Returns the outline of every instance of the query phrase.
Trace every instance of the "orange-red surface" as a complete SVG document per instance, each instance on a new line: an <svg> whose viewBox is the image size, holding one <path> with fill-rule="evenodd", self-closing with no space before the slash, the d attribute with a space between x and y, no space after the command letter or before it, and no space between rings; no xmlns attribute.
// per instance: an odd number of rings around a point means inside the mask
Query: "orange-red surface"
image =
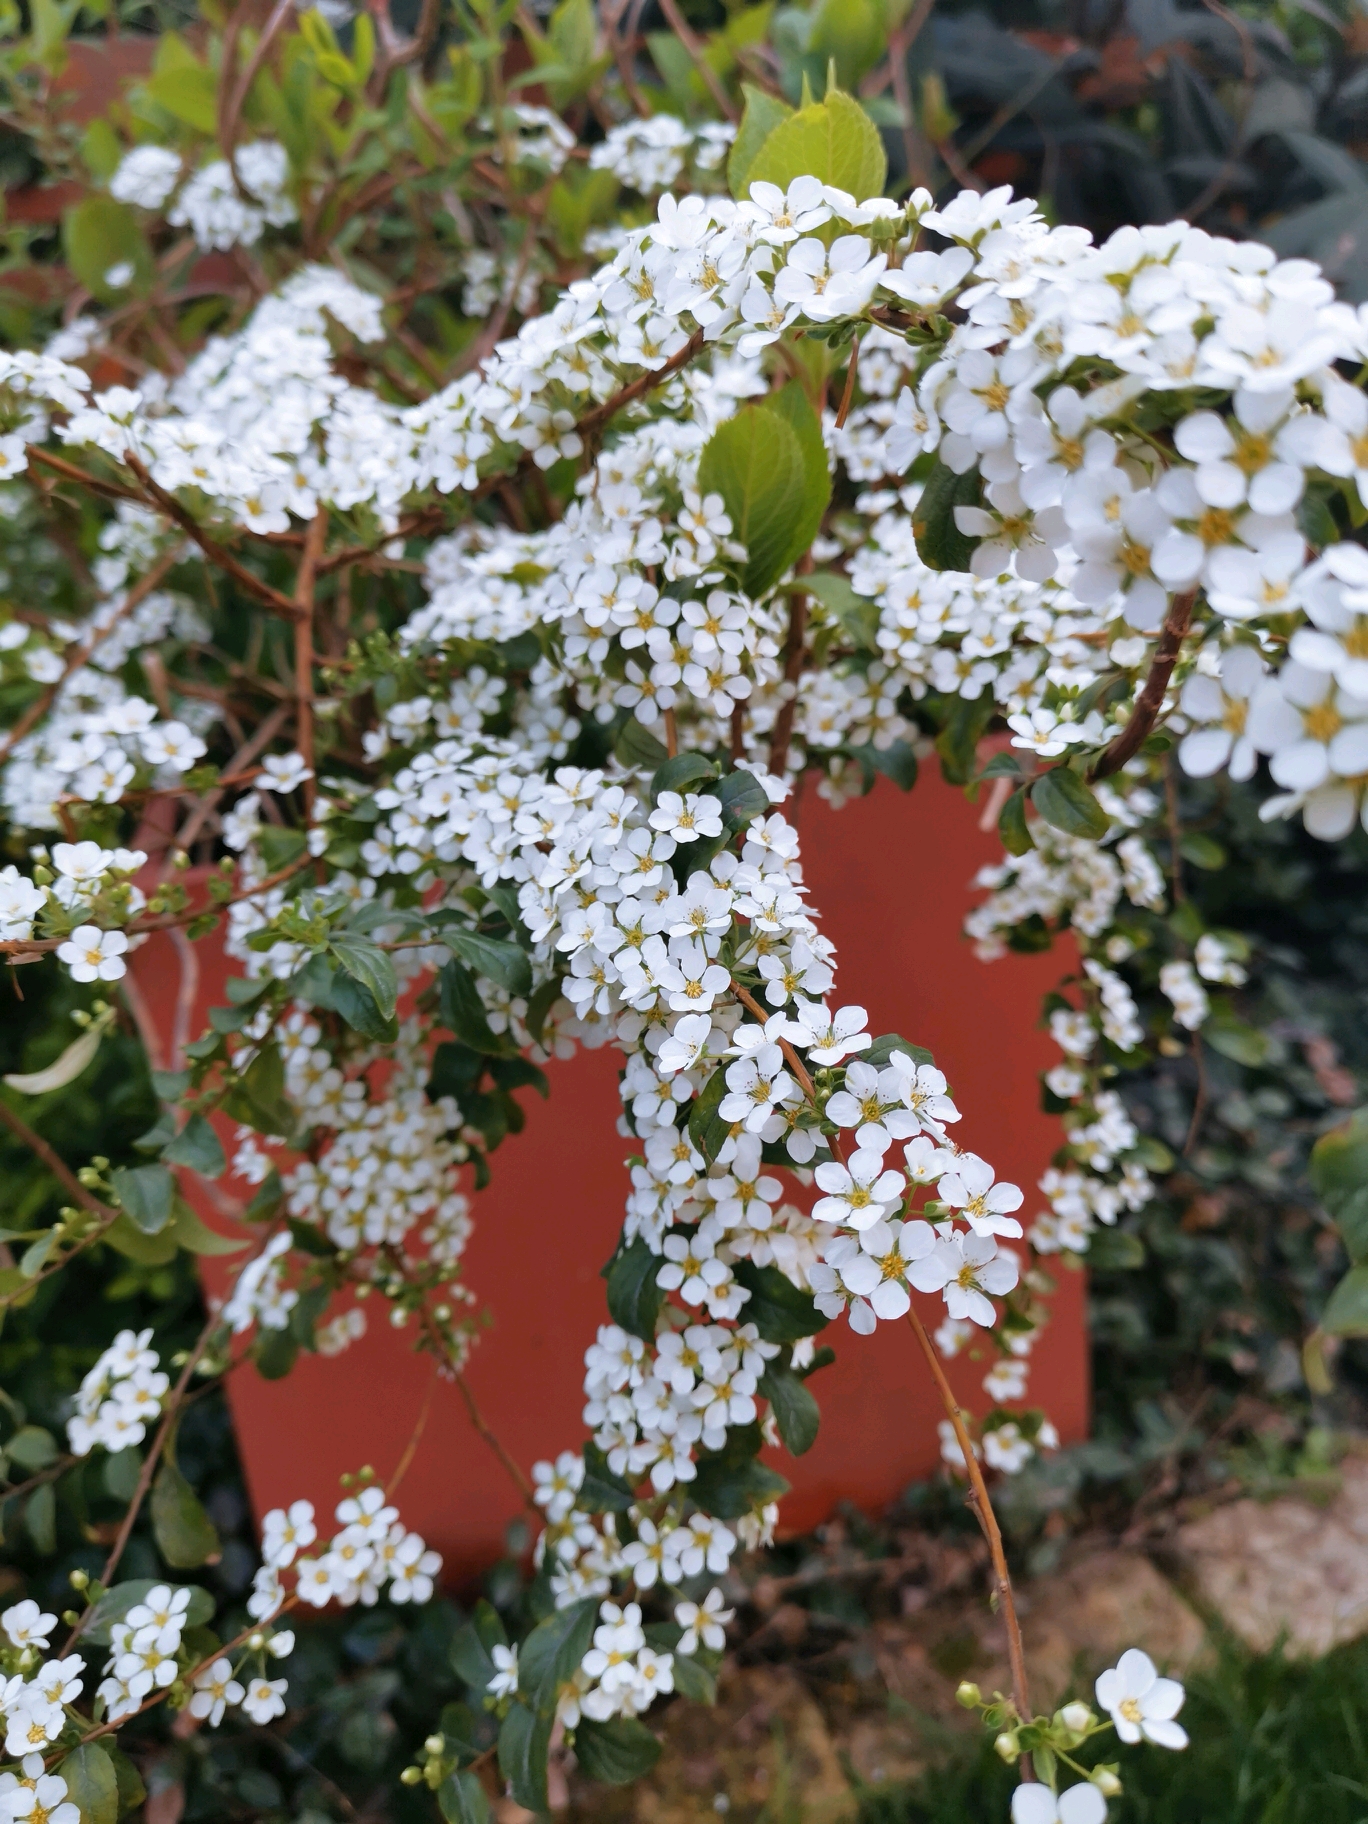
<svg viewBox="0 0 1368 1824"><path fill-rule="evenodd" d="M838 1001L866 1004L874 1032L894 1030L933 1049L965 1114L956 1136L1027 1190L1026 1217L1037 1207L1034 1184L1060 1139L1057 1123L1039 1111L1037 1076L1053 1050L1037 1026L1041 996L1066 967L1059 954L979 962L959 932L974 871L1001 853L996 838L978 831L976 810L929 772L908 797L881 781L872 797L835 812L810 791L797 812L812 903L838 947ZM511 1454L524 1465L582 1441L582 1354L605 1314L599 1268L614 1247L626 1191L614 1054L603 1050L550 1066L550 1102L524 1092L528 1126L493 1155L493 1184L477 1197L466 1275L492 1319L467 1371L474 1395ZM387 1308L376 1298L367 1305L372 1332L337 1359L303 1356L285 1381L265 1382L248 1366L230 1378L230 1395L250 1491L258 1512L301 1496L330 1509L341 1473L369 1462L386 1478L401 1457L430 1386L431 1364L411 1352L409 1335L382 1328ZM938 1403L905 1325L881 1325L873 1338L856 1338L843 1323L825 1332L839 1359L811 1383L823 1409L822 1433L806 1457L778 1463L794 1485L781 1510L785 1530L810 1529L844 1499L875 1513L938 1462ZM441 1384L400 1496L403 1518L445 1554L450 1571L468 1571L497 1555L520 1502L504 1470L471 1427L456 1390ZM1084 1435L1089 1411L1082 1275L1063 1273L1052 1321L1034 1357L1030 1401L1047 1406L1065 1441ZM169 1031L180 958L160 936L139 951L134 971L157 1025ZM968 1407L981 1407L986 1357L952 1363L951 1377ZM223 994L207 957L190 1036L202 1029L204 1009ZM226 1225L200 1189L195 1201L215 1227ZM212 1261L210 1282L221 1287L230 1269ZM924 1313L935 1322L944 1307L927 1298Z"/></svg>

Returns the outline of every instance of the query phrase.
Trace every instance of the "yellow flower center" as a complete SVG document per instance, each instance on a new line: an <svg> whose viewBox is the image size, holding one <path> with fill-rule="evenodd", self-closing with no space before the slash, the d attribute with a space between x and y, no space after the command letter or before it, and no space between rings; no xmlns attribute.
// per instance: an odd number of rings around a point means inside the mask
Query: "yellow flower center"
<svg viewBox="0 0 1368 1824"><path fill-rule="evenodd" d="M1235 520L1235 514L1229 509L1209 507L1202 515L1196 526L1197 535L1208 548L1232 543Z"/></svg>
<svg viewBox="0 0 1368 1824"><path fill-rule="evenodd" d="M1307 737L1318 742L1327 743L1344 727L1343 719L1331 701L1328 699L1306 711L1304 718L1304 726Z"/></svg>

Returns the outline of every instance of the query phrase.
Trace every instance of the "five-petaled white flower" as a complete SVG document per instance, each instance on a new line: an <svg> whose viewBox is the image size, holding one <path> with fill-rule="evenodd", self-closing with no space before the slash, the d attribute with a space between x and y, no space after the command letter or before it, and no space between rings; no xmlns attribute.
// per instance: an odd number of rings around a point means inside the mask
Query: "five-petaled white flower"
<svg viewBox="0 0 1368 1824"><path fill-rule="evenodd" d="M1122 1654L1116 1666L1100 1674L1094 1687L1099 1705L1109 1712L1120 1740L1133 1745L1143 1738L1174 1750L1186 1747L1189 1739L1184 1729L1173 1720L1184 1703L1185 1689L1177 1680L1161 1677L1149 1656L1142 1649L1132 1648Z"/></svg>

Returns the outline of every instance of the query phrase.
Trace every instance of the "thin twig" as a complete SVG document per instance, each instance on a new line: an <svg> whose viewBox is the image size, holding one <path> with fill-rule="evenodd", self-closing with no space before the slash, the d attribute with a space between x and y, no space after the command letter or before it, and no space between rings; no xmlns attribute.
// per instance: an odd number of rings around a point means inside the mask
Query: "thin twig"
<svg viewBox="0 0 1368 1824"><path fill-rule="evenodd" d="M807 594L797 589L791 597L789 624L785 650L784 685L785 695L777 713L771 739L769 771L781 777L786 768L796 708L798 683L806 658L805 637L807 618Z"/></svg>
<svg viewBox="0 0 1368 1824"><path fill-rule="evenodd" d="M206 532L186 509L154 480L139 458L131 451L125 451L123 462L135 475L152 501L190 536L208 558L265 606L291 620L296 618L299 611L290 599L251 572Z"/></svg>
<svg viewBox="0 0 1368 1824"><path fill-rule="evenodd" d="M835 422L835 428L839 430L844 427L852 402L857 373L861 338L857 335L852 342L850 357L843 391Z"/></svg>
<svg viewBox="0 0 1368 1824"><path fill-rule="evenodd" d="M257 76L277 37L294 9L295 0L277 0L241 75L231 93L223 117L219 134L220 145L235 181L238 181L234 152L241 113Z"/></svg>
<svg viewBox="0 0 1368 1824"><path fill-rule="evenodd" d="M740 120L739 112L720 79L707 60L705 47L688 25L674 0L658 0L661 10L667 22L690 58L717 105L727 119L734 123Z"/></svg>
<svg viewBox="0 0 1368 1824"><path fill-rule="evenodd" d="M306 821L311 821L316 789L314 770L313 666L313 620L317 568L327 530L327 508L319 506L310 524L297 576L294 600L297 616L295 623L295 682L296 744L308 770L303 786Z"/></svg>
<svg viewBox="0 0 1368 1824"><path fill-rule="evenodd" d="M1105 750L1090 774L1093 780L1109 777L1119 771L1139 749L1156 723L1173 670L1189 627L1196 596L1194 589L1174 597L1170 605L1148 674L1126 725Z"/></svg>
<svg viewBox="0 0 1368 1824"><path fill-rule="evenodd" d="M428 1420L439 1373L439 1364L434 1360L433 1369L413 1431L396 1467L385 1488L386 1501L391 1500L411 1465Z"/></svg>

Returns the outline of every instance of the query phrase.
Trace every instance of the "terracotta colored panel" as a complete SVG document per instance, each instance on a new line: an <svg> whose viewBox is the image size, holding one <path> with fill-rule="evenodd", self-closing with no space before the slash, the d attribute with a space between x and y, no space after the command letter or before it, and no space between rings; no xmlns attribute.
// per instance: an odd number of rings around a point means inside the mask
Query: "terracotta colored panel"
<svg viewBox="0 0 1368 1824"><path fill-rule="evenodd" d="M966 1114L957 1136L1026 1188L1030 1215L1034 1184L1059 1139L1059 1127L1039 1110L1036 1072L1050 1062L1051 1045L1036 1028L1041 993L1058 979L1065 959L1048 955L981 964L959 933L974 870L1001 852L961 795L929 776L906 798L882 782L872 798L835 812L809 791L798 815L812 902L838 946L840 1001L863 1001L877 1030L895 1029L934 1050ZM493 1319L467 1374L476 1400L513 1456L524 1464L580 1442L582 1352L605 1315L599 1270L618 1233L627 1183L617 1134L616 1054L604 1050L550 1066L551 1100L526 1093L527 1130L498 1149L492 1185L477 1198L467 1277ZM338 1473L369 1461L386 1476L400 1458L428 1391L431 1367L383 1324L386 1307L376 1298L367 1307L373 1331L339 1359L302 1358L289 1378L271 1384L247 1368L232 1376L230 1393L250 1488L258 1511L303 1495L322 1507L335 1499ZM819 1441L803 1459L781 1463L795 1485L782 1510L785 1529L802 1531L823 1519L841 1499L877 1512L938 1461L938 1404L905 1326L882 1324L874 1338L857 1338L843 1324L832 1334L839 1360L812 1384L825 1413ZM472 1430L457 1391L441 1384L402 1492L403 1516L443 1551L453 1569L472 1568L496 1554L519 1499L494 1455ZM1036 1352L1030 1399L1047 1406L1066 1441L1086 1432L1088 1397L1082 1278L1064 1274L1051 1327ZM180 959L160 937L140 951L135 970L157 1025L169 1030ZM952 1364L952 1376L968 1407L981 1406L985 1356ZM207 956L191 1031L221 991ZM223 1215L202 1199L204 1215L223 1228ZM210 1282L222 1286L228 1271L215 1261ZM936 1322L941 1301L925 1300L925 1314Z"/></svg>

